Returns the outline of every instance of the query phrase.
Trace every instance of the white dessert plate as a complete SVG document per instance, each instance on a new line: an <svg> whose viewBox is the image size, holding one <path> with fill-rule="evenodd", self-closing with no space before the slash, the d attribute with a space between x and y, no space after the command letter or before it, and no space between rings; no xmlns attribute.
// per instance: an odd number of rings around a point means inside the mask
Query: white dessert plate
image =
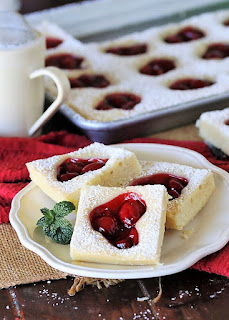
<svg viewBox="0 0 229 320"><path fill-rule="evenodd" d="M161 264L157 266L129 266L79 262L71 260L69 252L69 245L63 245L57 244L48 239L36 225L37 221L42 215L39 209L45 207L52 208L55 203L38 188L38 187L31 183L18 193L13 200L10 215L10 222L15 229L22 244L26 247L40 256L50 265L55 268L67 273L83 276L115 279L120 278L124 279L145 278L168 275L179 272L191 266L200 259L222 248L229 241L229 216L228 212L229 204L229 174L213 165L209 162L201 155L188 149L172 146L156 144L122 144L117 145L134 152L139 160L148 160L172 162L189 165L198 168L204 168L211 169L214 174L216 189L214 193L207 204L193 220L189 225L185 227L185 231L167 230L165 236L162 248L161 260ZM75 215L71 213L69 219L74 223ZM189 234L187 238L183 236Z"/></svg>

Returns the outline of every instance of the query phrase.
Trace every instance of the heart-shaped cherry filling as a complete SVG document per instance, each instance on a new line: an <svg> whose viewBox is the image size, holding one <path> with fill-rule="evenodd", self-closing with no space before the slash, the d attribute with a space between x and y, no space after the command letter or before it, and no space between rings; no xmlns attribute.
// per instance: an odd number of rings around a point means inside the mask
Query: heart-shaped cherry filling
<svg viewBox="0 0 229 320"><path fill-rule="evenodd" d="M206 60L215 59L223 59L229 56L229 44L219 43L216 43L209 45L205 52L202 56L203 59L208 59Z"/></svg>
<svg viewBox="0 0 229 320"><path fill-rule="evenodd" d="M63 40L55 37L46 37L46 47L47 49L59 47L58 46L63 43Z"/></svg>
<svg viewBox="0 0 229 320"><path fill-rule="evenodd" d="M105 50L106 53L111 53L116 55L125 56L139 55L140 54L146 53L147 49L147 45L145 44L137 44L129 46L111 47Z"/></svg>
<svg viewBox="0 0 229 320"><path fill-rule="evenodd" d="M229 119L225 121L224 124L229 126Z"/></svg>
<svg viewBox="0 0 229 320"><path fill-rule="evenodd" d="M150 185L159 184L164 185L167 189L167 191L172 197L174 199L179 197L184 187L186 187L188 183L188 181L186 178L173 175L174 174L162 173L157 173L159 174L155 174L138 178L134 180L131 184L132 186L143 185Z"/></svg>
<svg viewBox="0 0 229 320"><path fill-rule="evenodd" d="M174 82L169 86L170 89L175 90L190 90L202 88L213 85L215 83L208 80L200 79L193 79L189 78L187 79L181 79Z"/></svg>
<svg viewBox="0 0 229 320"><path fill-rule="evenodd" d="M81 63L82 63L84 59L81 57L76 56L71 54L65 53L60 53L62 54L57 54L48 56L45 61L46 66L53 66L57 67L61 69L67 69L71 70L74 69L78 69L81 67Z"/></svg>
<svg viewBox="0 0 229 320"><path fill-rule="evenodd" d="M223 23L225 26L229 26L229 19L228 19L223 22Z"/></svg>
<svg viewBox="0 0 229 320"><path fill-rule="evenodd" d="M87 87L102 88L106 87L110 85L110 83L103 75L99 75L93 74L95 75L82 75L76 78L69 78L71 88L83 88Z"/></svg>
<svg viewBox="0 0 229 320"><path fill-rule="evenodd" d="M101 159L95 158L83 159L75 158L77 159L67 158L66 160L57 167L57 180L62 182L65 181L71 180L73 178L77 176L82 175L87 172L96 170L101 168L105 165L108 160L109 159Z"/></svg>
<svg viewBox="0 0 229 320"><path fill-rule="evenodd" d="M95 208L91 211L89 217L92 228L97 231L103 234L103 235L111 244L120 249L126 249L131 247L137 245L139 241L138 236L137 230L135 226L137 222L146 211L146 205L144 201L139 196L139 195L133 192L124 193L116 197L110 201Z"/></svg>
<svg viewBox="0 0 229 320"><path fill-rule="evenodd" d="M141 99L139 96L129 93L114 93L106 96L95 108L95 109L100 110L109 110L114 108L126 110L130 110L133 109L136 104L140 103Z"/></svg>
<svg viewBox="0 0 229 320"><path fill-rule="evenodd" d="M165 73L171 70L176 68L174 61L173 61L169 59L154 59L145 65L139 70L142 74L151 75L157 76Z"/></svg>
<svg viewBox="0 0 229 320"><path fill-rule="evenodd" d="M170 35L165 38L164 37L164 41L171 44L176 43L188 42L202 38L205 36L204 32L199 29L195 28L191 26L187 26L178 31L177 33L173 34Z"/></svg>

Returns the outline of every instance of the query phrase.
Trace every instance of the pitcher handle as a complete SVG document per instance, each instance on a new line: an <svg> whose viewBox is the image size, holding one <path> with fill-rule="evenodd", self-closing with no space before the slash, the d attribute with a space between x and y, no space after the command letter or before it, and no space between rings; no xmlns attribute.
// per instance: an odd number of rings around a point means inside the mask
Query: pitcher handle
<svg viewBox="0 0 229 320"><path fill-rule="evenodd" d="M30 79L33 79L45 75L50 77L55 83L57 87L58 95L57 93L57 97L55 100L49 107L40 117L31 127L28 131L28 135L31 136L35 134L55 113L63 102L65 101L70 91L70 84L68 79L64 72L59 69L55 67L45 67L47 68L43 68L33 71L30 75Z"/></svg>

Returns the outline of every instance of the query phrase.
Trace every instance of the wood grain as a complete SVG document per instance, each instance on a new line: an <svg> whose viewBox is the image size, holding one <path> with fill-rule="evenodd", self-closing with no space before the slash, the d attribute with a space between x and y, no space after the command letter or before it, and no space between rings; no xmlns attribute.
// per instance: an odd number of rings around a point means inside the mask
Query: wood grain
<svg viewBox="0 0 229 320"><path fill-rule="evenodd" d="M187 270L177 274L163 277L161 278L163 291L162 296L158 303L154 305L153 300L158 292L158 278L139 280L127 280L113 287L98 289L95 287L87 287L82 291L73 297L68 296L67 289L73 284L73 278L62 280L47 281L34 284L17 286L0 292L0 314L2 319L13 319L17 317L21 319L42 320L63 320L77 319L84 320L96 320L100 319L111 320L134 320L138 319L177 320L189 319L202 320L221 320L229 318L229 310L227 302L229 295L228 279L220 276L205 273L194 270Z"/></svg>

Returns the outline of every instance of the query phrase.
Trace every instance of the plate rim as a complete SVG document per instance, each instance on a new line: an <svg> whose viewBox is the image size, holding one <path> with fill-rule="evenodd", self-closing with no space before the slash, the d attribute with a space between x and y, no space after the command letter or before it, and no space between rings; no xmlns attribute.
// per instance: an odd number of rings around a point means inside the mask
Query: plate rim
<svg viewBox="0 0 229 320"><path fill-rule="evenodd" d="M10 222L17 234L19 239L23 246L39 255L44 261L54 268L63 272L73 275L101 278L114 279L120 278L125 279L130 279L149 278L174 274L182 271L190 267L202 258L223 248L227 243L229 239L229 226L221 233L217 241L206 246L203 246L197 250L185 257L178 266L178 262L171 264L166 268L161 269L160 266L156 266L155 270L149 268L149 266L137 266L141 269L131 270L117 270L121 277L116 275L116 270L106 269L96 269L84 266L76 265L68 263L54 256L49 250L38 243L31 238L26 228L18 216L18 211L19 213L21 199L31 190L36 187L38 188L32 181L29 184L16 194L12 201L11 207L9 215ZM201 164L207 166L207 168L212 170L222 176L229 186L229 173L209 162L204 156L197 152L189 149L177 146L153 143L123 143L121 144L111 145L117 147L142 147L142 146L159 149L166 148L166 149L186 153L201 161ZM142 277L140 276L139 272L143 273Z"/></svg>

